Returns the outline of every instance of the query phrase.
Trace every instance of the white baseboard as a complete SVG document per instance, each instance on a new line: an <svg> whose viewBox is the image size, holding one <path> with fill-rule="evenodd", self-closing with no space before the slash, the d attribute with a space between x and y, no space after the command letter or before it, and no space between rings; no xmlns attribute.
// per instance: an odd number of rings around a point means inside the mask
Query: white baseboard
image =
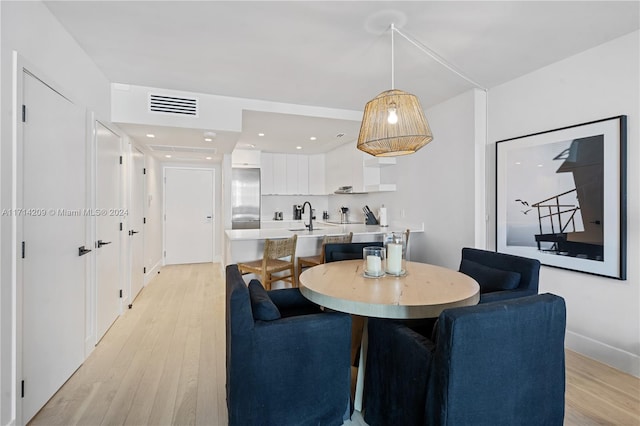
<svg viewBox="0 0 640 426"><path fill-rule="evenodd" d="M565 337L565 347L571 350L608 365L614 368L639 378L640 376L640 356L603 343L582 335L567 330Z"/></svg>
<svg viewBox="0 0 640 426"><path fill-rule="evenodd" d="M160 270L162 266L162 261L160 260L145 274L144 279L144 286L146 286L150 281Z"/></svg>

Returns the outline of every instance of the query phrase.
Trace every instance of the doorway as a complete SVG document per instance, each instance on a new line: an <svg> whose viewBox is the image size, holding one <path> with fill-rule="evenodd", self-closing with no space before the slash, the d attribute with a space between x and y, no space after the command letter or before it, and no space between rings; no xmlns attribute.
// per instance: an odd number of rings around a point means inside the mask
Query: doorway
<svg viewBox="0 0 640 426"><path fill-rule="evenodd" d="M164 264L178 264L212 262L213 258L214 226L214 169L207 169L164 167Z"/></svg>

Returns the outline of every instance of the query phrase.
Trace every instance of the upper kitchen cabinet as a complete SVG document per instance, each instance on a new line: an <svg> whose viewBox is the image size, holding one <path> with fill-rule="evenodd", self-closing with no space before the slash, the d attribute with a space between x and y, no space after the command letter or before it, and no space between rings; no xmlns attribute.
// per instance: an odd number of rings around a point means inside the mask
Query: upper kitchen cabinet
<svg viewBox="0 0 640 426"><path fill-rule="evenodd" d="M232 151L232 167L260 168L261 162L261 152L257 150L236 149Z"/></svg>
<svg viewBox="0 0 640 426"><path fill-rule="evenodd" d="M355 144L349 143L336 148L326 154L326 177L327 191L331 193L340 187L347 186L351 186L354 193L388 191L396 191L395 184L381 182L381 176L380 171L381 167L395 165L396 159L392 157L382 158L373 157L364 153L356 148Z"/></svg>
<svg viewBox="0 0 640 426"><path fill-rule="evenodd" d="M310 195L316 193L310 192L310 185L317 191L316 179L322 179L321 185L324 189L324 170L321 176L316 176L310 173L310 163L316 164L315 159L312 163L308 155L288 154L263 153L261 158L262 180L262 195Z"/></svg>
<svg viewBox="0 0 640 426"><path fill-rule="evenodd" d="M274 154L268 153L261 153L261 194L263 195L274 194L274 171L273 158Z"/></svg>
<svg viewBox="0 0 640 426"><path fill-rule="evenodd" d="M308 195L309 178L308 161L308 156L304 155L290 154L286 154L286 194L291 195Z"/></svg>
<svg viewBox="0 0 640 426"><path fill-rule="evenodd" d="M308 183L309 191L309 195L326 195L328 192L325 182L325 154L308 155L309 185Z"/></svg>

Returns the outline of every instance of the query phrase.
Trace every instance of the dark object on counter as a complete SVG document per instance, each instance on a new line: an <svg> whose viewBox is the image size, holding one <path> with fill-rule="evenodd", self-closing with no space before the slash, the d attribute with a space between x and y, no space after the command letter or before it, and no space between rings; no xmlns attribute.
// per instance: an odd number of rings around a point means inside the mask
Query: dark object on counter
<svg viewBox="0 0 640 426"><path fill-rule="evenodd" d="M276 211L274 214L274 220L278 221L282 221L283 219L283 212L279 211Z"/></svg>
<svg viewBox="0 0 640 426"><path fill-rule="evenodd" d="M303 210L302 205L293 205L293 220L302 220L302 214Z"/></svg>
<svg viewBox="0 0 640 426"><path fill-rule="evenodd" d="M336 312L322 312L319 307L302 296L298 288L265 291L257 280L247 286L235 265L227 265L226 270L226 390L229 425L342 425L349 412L350 384L350 349L351 317L347 314ZM296 403L291 403L293 394Z"/></svg>
<svg viewBox="0 0 640 426"><path fill-rule="evenodd" d="M363 207L363 213L364 211L366 221L365 222L366 225L378 225L379 223L375 216L368 206L365 205L365 207Z"/></svg>
<svg viewBox="0 0 640 426"><path fill-rule="evenodd" d="M342 206L344 207L340 207L341 218L340 223L348 223L348 215L349 209L350 208Z"/></svg>

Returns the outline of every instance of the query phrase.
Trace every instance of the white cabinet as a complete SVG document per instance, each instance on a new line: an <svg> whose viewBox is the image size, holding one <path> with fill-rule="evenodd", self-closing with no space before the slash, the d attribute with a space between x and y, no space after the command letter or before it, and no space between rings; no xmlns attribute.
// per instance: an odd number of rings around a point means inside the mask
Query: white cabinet
<svg viewBox="0 0 640 426"><path fill-rule="evenodd" d="M381 182L380 168L387 166L394 165L396 161L394 157L379 158L370 156L357 149L355 144L345 144L331 151L326 154L326 180L327 192L331 193L342 186L351 186L354 193L363 192L394 191L396 190L395 184Z"/></svg>
<svg viewBox="0 0 640 426"><path fill-rule="evenodd" d="M309 182L310 178L309 171L309 155L296 155L297 167L298 174L297 175L297 194L304 195L309 195Z"/></svg>
<svg viewBox="0 0 640 426"><path fill-rule="evenodd" d="M257 150L253 150L235 149L232 153L232 167L260 167L261 152Z"/></svg>
<svg viewBox="0 0 640 426"><path fill-rule="evenodd" d="M308 156L308 163L309 177L308 181L309 195L325 195L329 192L325 183L325 154L316 154Z"/></svg>
<svg viewBox="0 0 640 426"><path fill-rule="evenodd" d="M273 194L287 194L287 166L286 155L280 154L273 154Z"/></svg>
<svg viewBox="0 0 640 426"><path fill-rule="evenodd" d="M296 195L301 193L298 190L298 182L299 176L298 159L296 154L285 154L286 162L286 194L291 195Z"/></svg>
<svg viewBox="0 0 640 426"><path fill-rule="evenodd" d="M274 179L273 158L273 154L269 153L262 153L261 158L261 194L265 195L274 194Z"/></svg>
<svg viewBox="0 0 640 426"><path fill-rule="evenodd" d="M332 193L341 186L350 186L354 187L354 191L356 191L354 184L353 174L355 155L350 146L348 145L343 145L331 151L326 154L326 184L328 193Z"/></svg>
<svg viewBox="0 0 640 426"><path fill-rule="evenodd" d="M316 158L313 162L315 168L319 163L321 168L321 173L314 173L322 176L315 176L310 174L310 156L306 155L290 154L263 153L261 159L262 191L262 195L307 195L312 194L310 191L310 182L313 182L315 194L327 194L323 192L324 186L324 162L320 163ZM322 179L319 184L315 183L317 179ZM324 158L324 154L317 157Z"/></svg>

